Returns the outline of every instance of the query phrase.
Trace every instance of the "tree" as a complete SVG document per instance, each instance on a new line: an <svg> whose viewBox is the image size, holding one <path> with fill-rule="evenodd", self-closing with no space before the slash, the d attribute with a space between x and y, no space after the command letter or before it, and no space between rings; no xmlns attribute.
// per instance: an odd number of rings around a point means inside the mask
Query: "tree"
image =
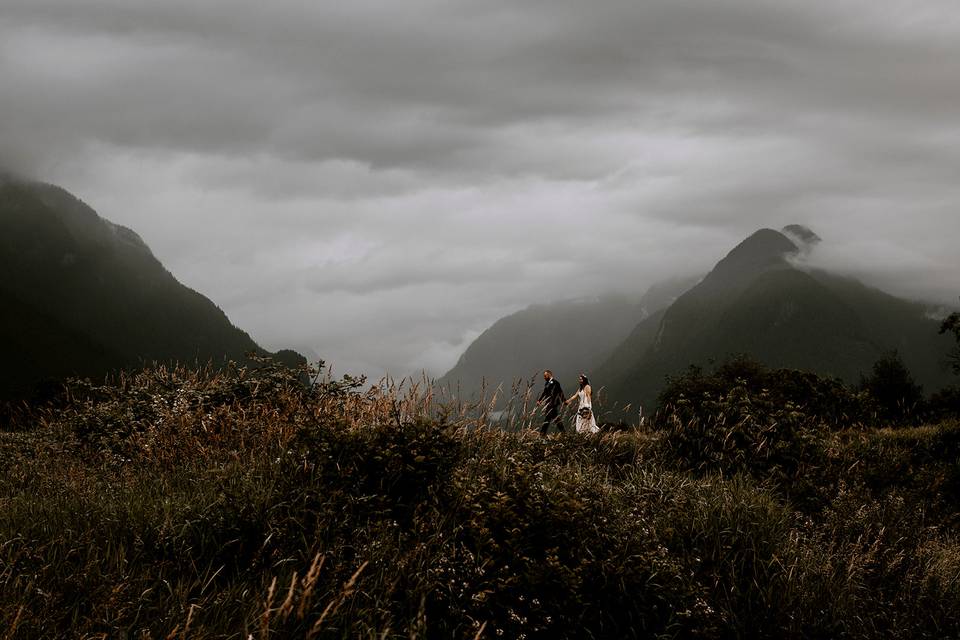
<svg viewBox="0 0 960 640"><path fill-rule="evenodd" d="M951 362L951 366L956 374L960 376L960 313L953 313L943 321L940 330L940 334L944 334L950 332L954 333L958 346L951 351L949 355Z"/></svg>
<svg viewBox="0 0 960 640"><path fill-rule="evenodd" d="M872 365L872 374L868 377L861 377L860 388L867 392L875 404L880 420L899 422L909 419L916 419L923 410L924 396L922 386L918 385L898 354L895 350Z"/></svg>

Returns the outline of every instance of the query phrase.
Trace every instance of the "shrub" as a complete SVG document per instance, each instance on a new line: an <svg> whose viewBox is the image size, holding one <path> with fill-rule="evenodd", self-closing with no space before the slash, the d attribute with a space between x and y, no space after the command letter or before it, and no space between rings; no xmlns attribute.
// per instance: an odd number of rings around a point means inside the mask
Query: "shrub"
<svg viewBox="0 0 960 640"><path fill-rule="evenodd" d="M675 456L682 467L702 473L717 471L728 475L743 471L767 474L775 471L790 477L800 473L806 465L817 458L818 448L817 426L793 404L780 405L765 390L753 395L745 384L740 384L717 398L701 397L696 402L682 399L659 421L666 437L664 442L669 453Z"/></svg>
<svg viewBox="0 0 960 640"><path fill-rule="evenodd" d="M953 418L960 418L960 385L953 385L933 394L929 399L928 406L930 418L934 420L945 420Z"/></svg>
<svg viewBox="0 0 960 640"><path fill-rule="evenodd" d="M833 428L847 428L868 421L868 407L862 394L853 393L840 379L822 377L809 372L786 369L771 369L744 355L723 363L713 372L708 374L698 367L692 367L683 374L669 379L658 400L659 414L686 420L698 420L702 422L711 419L714 407L707 402L730 394L735 388L752 397L765 396L767 406L775 408L789 405L812 421Z"/></svg>

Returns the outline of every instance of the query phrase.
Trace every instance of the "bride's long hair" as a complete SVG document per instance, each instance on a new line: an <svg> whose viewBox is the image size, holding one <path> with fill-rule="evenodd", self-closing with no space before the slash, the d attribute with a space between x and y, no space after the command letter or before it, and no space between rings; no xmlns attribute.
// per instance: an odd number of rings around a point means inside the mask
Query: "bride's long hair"
<svg viewBox="0 0 960 640"><path fill-rule="evenodd" d="M580 384L579 388L582 390L583 389L588 385L590 384L589 381L588 377L584 374L580 374L579 379Z"/></svg>

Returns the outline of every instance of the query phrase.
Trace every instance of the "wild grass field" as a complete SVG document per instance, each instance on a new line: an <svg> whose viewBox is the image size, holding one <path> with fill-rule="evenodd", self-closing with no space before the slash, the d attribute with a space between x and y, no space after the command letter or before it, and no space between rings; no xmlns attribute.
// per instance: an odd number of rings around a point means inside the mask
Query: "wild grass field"
<svg viewBox="0 0 960 640"><path fill-rule="evenodd" d="M544 439L523 428L503 429L490 424L484 407L457 404L424 387L363 387L354 381L319 378L311 385L281 366L215 371L152 369L99 386L74 382L55 404L12 418L0 437L0 640L43 638L371 638L960 638L960 421L951 418L905 421L864 420L858 394L804 374L758 372L727 381L693 372L673 384L668 408L653 425Z"/></svg>

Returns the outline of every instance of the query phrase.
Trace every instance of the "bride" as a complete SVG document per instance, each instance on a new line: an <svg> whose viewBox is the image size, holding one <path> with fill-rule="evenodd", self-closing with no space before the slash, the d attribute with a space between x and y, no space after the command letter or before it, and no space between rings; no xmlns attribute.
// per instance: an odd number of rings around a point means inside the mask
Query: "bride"
<svg viewBox="0 0 960 640"><path fill-rule="evenodd" d="M592 388L586 375L580 373L579 378L579 388L578 392L565 401L567 405L578 399L579 403L576 421L576 432L581 433L597 433L599 429L592 410Z"/></svg>

